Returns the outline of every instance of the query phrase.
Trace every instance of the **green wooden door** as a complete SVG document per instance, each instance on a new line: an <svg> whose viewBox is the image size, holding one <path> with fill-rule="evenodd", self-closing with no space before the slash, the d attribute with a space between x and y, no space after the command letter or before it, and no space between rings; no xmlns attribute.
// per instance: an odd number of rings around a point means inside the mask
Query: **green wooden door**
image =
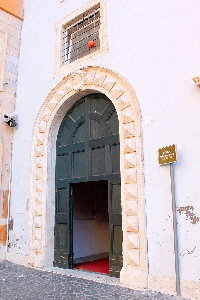
<svg viewBox="0 0 200 300"><path fill-rule="evenodd" d="M70 239L72 235L71 234L71 207L70 190L70 186L68 183L65 187L61 187L56 189L56 199L55 222L55 247L56 251L54 253L54 266L56 266L64 268L69 268L72 261L71 246Z"/></svg>
<svg viewBox="0 0 200 300"><path fill-rule="evenodd" d="M111 101L104 94L92 94L84 97L75 103L65 116L61 124L57 137L56 170L56 204L55 227L55 248L54 265L60 266L64 268L68 268L72 267L71 261L73 256L72 241L72 205L70 187L73 183L104 180L120 183L120 162L119 125L116 111Z"/></svg>
<svg viewBox="0 0 200 300"><path fill-rule="evenodd" d="M110 242L109 266L109 271L110 275L115 277L119 277L120 271L121 270L123 261L122 256L122 225L121 204L121 184L119 183L109 182L108 187L108 197L109 219Z"/></svg>

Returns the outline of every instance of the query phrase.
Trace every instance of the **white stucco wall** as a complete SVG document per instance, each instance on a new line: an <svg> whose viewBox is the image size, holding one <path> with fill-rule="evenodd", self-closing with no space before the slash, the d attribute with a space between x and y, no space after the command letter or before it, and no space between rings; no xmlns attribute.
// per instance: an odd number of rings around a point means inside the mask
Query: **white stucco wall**
<svg viewBox="0 0 200 300"><path fill-rule="evenodd" d="M190 206L194 207L193 213L200 218L200 176L198 171L200 163L199 157L200 152L199 142L200 130L199 121L200 99L200 90L190 78L200 73L200 43L199 39L200 17L200 4L198 0L183 1L179 0L160 1L156 0L144 1L107 0L107 29L109 53L91 62L90 65L100 65L115 70L127 79L135 90L140 105L143 122L144 177L145 181L144 190L146 205L149 272L152 276L174 277L174 262L172 217L169 166L159 166L157 159L157 149L172 144L177 144L178 154L178 162L174 164L177 208ZM23 23L16 109L19 124L14 134L11 206L11 215L14 220L14 229L10 234L10 242L17 245L10 248L9 252L28 255L28 247L24 247L24 243L28 243L27 220L27 200L29 196L30 158L31 136L38 110L50 91L61 80L62 76L53 79L55 48L55 23L87 2L86 0L72 1L66 0L61 3L57 0L48 0L38 1L25 0L25 19ZM186 214L177 212L179 241L181 279L199 282L200 244L199 234L200 228L200 222L192 223L192 214L187 218ZM154 122L150 124L145 124L145 116L154 115ZM22 225L15 226L19 221ZM21 236L21 240L15 240Z"/></svg>

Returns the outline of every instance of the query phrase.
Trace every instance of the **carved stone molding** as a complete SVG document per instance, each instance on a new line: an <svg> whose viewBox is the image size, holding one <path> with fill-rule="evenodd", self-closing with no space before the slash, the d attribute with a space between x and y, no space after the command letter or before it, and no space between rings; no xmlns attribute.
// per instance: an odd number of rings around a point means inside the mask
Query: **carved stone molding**
<svg viewBox="0 0 200 300"><path fill-rule="evenodd" d="M124 239L123 246L123 278L125 278L126 269L130 271L130 267L136 271L140 270L140 274L145 274L146 256L145 250L144 213L142 187L143 183L142 176L141 133L140 112L136 95L127 80L117 73L102 67L90 66L74 72L65 77L50 93L42 105L37 117L33 134L31 186L29 211L30 241L30 263L37 267L44 266L46 252L49 247L53 248L53 237L49 237L48 223L49 214L46 212L50 204L53 212L55 187L52 174L55 172L55 160L50 157L54 157L50 150L55 142L59 126L57 123L62 120L68 109L80 98L92 92L104 93L113 103L116 109L119 120L120 144L121 177L122 199L122 222ZM52 213L50 224L54 222ZM49 168L52 172L47 172ZM52 135L52 139L48 138ZM51 239L51 243L47 241ZM49 160L49 167L47 163Z"/></svg>

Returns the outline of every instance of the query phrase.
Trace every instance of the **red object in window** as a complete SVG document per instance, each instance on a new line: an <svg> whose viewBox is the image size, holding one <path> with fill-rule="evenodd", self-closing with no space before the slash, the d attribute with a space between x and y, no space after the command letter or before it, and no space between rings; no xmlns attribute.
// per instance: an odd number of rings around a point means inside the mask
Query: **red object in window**
<svg viewBox="0 0 200 300"><path fill-rule="evenodd" d="M88 47L91 48L93 48L95 46L95 42L92 40L91 39L88 43Z"/></svg>

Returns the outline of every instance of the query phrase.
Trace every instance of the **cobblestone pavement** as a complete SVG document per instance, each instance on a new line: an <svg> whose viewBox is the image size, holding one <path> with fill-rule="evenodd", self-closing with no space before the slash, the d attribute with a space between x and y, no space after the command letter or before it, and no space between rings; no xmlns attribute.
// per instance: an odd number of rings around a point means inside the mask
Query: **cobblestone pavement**
<svg viewBox="0 0 200 300"><path fill-rule="evenodd" d="M174 297L159 293L148 291L138 291L128 288L120 286L117 279L109 282L108 276L99 274L92 275L94 280L85 279L76 277L73 273L57 274L57 268L52 268L52 270L45 270L22 266L6 261L0 261L0 300L29 299L27 300L35 299L33 300L42 299L42 300L49 299L60 299L77 300L108 300L149 300L153 299L162 300L185 300L181 297ZM79 274L79 277L84 276L83 274L90 272L80 272L75 270L75 274ZM101 282L95 282L99 278ZM106 283L102 283L103 279Z"/></svg>

